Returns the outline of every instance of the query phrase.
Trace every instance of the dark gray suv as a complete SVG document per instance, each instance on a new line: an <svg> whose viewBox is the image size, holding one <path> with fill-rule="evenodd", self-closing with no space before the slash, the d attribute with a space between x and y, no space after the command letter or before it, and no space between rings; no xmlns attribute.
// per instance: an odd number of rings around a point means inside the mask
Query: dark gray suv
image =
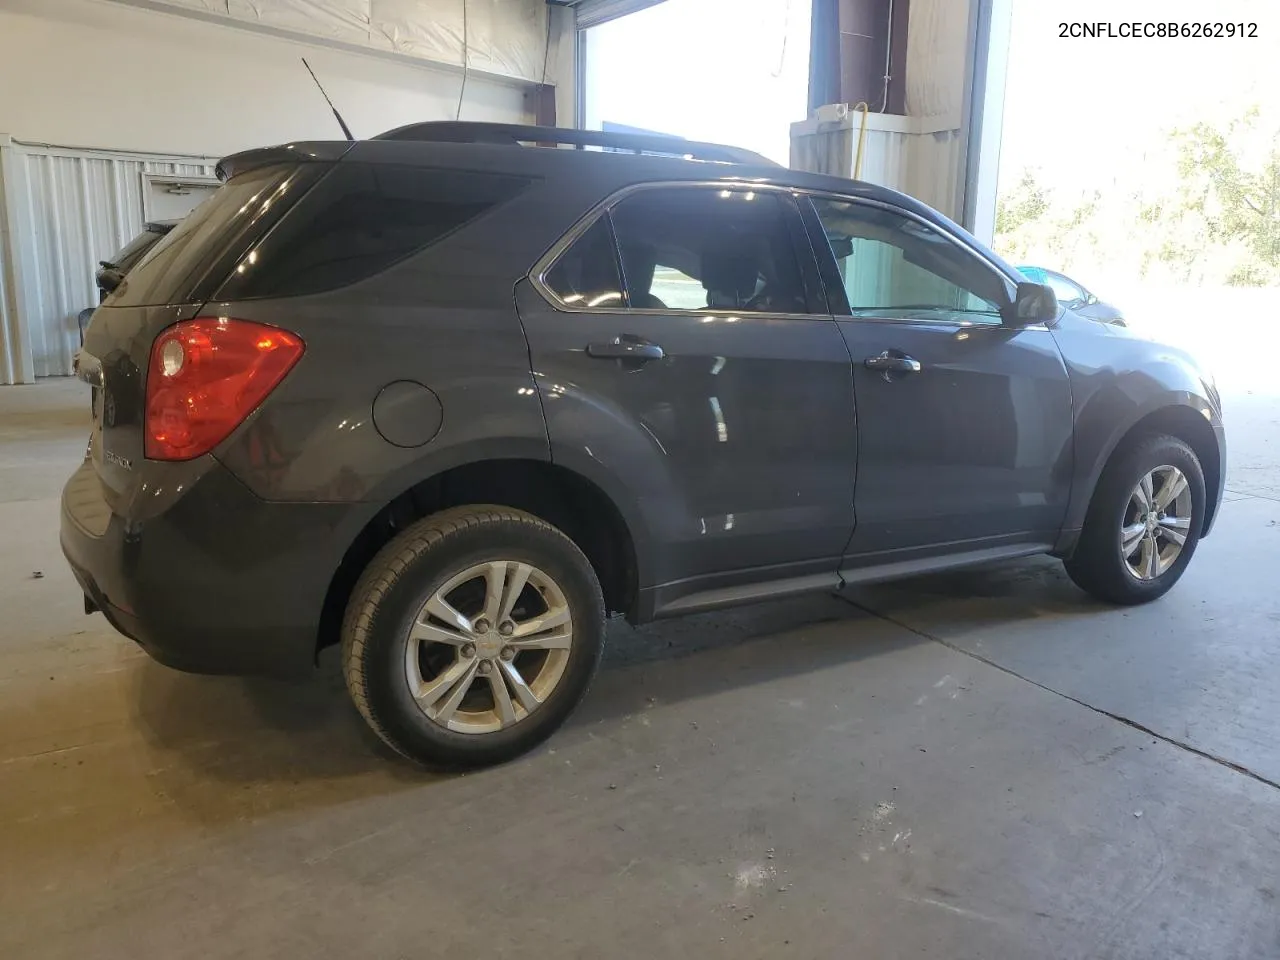
<svg viewBox="0 0 1280 960"><path fill-rule="evenodd" d="M219 166L225 185L158 244L96 311L79 371L93 386L95 417L86 459L64 489L61 541L87 603L161 662L197 672L289 674L308 670L321 647L338 643L349 690L364 719L396 750L423 763L463 767L508 759L548 736L583 696L600 657L606 616L651 619L1011 557L1053 553L1091 594L1119 604L1152 601L1176 583L1215 518L1223 486L1224 445L1219 398L1212 381L1187 355L1059 310L1051 290L1031 283L956 225L910 198L876 186L785 170L745 151L663 138L476 124L422 123L358 143L301 143L233 155Z"/></svg>

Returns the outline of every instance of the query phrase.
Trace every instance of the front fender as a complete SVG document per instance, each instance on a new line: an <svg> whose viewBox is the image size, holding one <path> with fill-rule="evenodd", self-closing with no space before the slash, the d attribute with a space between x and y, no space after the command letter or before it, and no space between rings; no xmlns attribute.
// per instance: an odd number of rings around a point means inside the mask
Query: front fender
<svg viewBox="0 0 1280 960"><path fill-rule="evenodd" d="M1202 420L1217 443L1221 475L1222 433L1221 408L1212 382L1191 357L1180 350L1127 335L1101 335L1068 322L1054 331L1071 377L1074 415L1074 463L1072 489L1064 524L1064 537L1071 541L1083 525L1091 497L1104 468L1127 435L1145 421L1185 415L1168 411L1185 411ZM1214 511L1221 487L1221 478L1210 491L1210 516Z"/></svg>

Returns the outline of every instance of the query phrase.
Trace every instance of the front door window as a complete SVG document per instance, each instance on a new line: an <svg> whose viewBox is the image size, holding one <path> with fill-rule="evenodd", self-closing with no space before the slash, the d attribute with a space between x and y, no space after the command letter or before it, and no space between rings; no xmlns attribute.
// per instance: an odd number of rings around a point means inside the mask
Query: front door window
<svg viewBox="0 0 1280 960"><path fill-rule="evenodd" d="M891 319L956 319L965 322L1000 324L1001 306L1011 298L1009 283L942 232L915 219L882 208L820 198L813 202L836 260L852 316Z"/></svg>

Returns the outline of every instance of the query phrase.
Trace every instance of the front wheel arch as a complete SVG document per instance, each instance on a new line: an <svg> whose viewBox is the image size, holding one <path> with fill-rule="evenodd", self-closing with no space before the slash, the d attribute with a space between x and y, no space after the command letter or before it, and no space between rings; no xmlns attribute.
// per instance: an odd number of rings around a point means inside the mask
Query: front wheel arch
<svg viewBox="0 0 1280 960"><path fill-rule="evenodd" d="M1223 466L1219 445L1213 429L1206 416L1193 407L1181 405L1164 407L1146 416L1133 425L1120 441L1117 449L1130 448L1144 438L1154 435L1169 435L1181 440L1189 445L1200 462L1205 481L1206 499L1205 519L1201 532L1202 537L1209 531L1219 504L1218 492L1221 484Z"/></svg>
<svg viewBox="0 0 1280 960"><path fill-rule="evenodd" d="M1164 595L1181 577L1196 551L1208 501L1203 468L1187 440L1166 433L1143 434L1130 446L1121 446L1108 464L1095 491L1078 543L1064 562L1070 578L1085 591L1106 602L1127 605L1149 602ZM1171 471L1163 471L1166 485L1178 481L1184 496L1189 497L1190 524L1165 528L1165 506L1142 478L1157 476L1166 465ZM1153 552L1143 554L1145 570L1139 571L1129 561L1133 551L1139 548L1139 536ZM1176 545L1162 565L1156 558L1168 542ZM1139 480L1145 484L1143 494L1138 493ZM1132 540L1125 540L1131 529L1136 531ZM1141 530L1145 510L1146 533ZM1155 486L1156 495L1163 489Z"/></svg>
<svg viewBox="0 0 1280 960"><path fill-rule="evenodd" d="M1096 463L1091 476L1088 496L1083 505L1086 511L1094 496L1107 466L1117 458L1151 436L1165 435L1177 438L1188 444L1200 462L1205 479L1206 505L1201 537L1205 536L1214 522L1219 505L1224 465L1218 440L1207 414L1209 409L1183 403L1170 403L1144 414L1117 436ZM1075 551L1079 530L1078 524L1053 553L1065 558Z"/></svg>

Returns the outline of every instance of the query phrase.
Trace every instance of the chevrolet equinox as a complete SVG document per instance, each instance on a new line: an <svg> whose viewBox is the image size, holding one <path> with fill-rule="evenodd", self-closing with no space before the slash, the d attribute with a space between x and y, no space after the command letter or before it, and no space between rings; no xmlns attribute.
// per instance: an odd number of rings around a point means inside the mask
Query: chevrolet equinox
<svg viewBox="0 0 1280 960"><path fill-rule="evenodd" d="M360 714L392 748L420 763L462 768L505 761L549 736L583 697L600 658L607 616L637 622L1006 558L1051 553L1083 590L1117 605L1150 602L1174 586L1212 525L1223 493L1224 434L1215 382L1187 354L1075 314L951 221L909 197L879 186L784 169L744 150L660 137L487 124L419 123L361 142L308 142L238 153L219 164L220 188L152 249L95 311L77 373L92 385L94 417L86 457L63 491L61 541L86 603L160 662L191 672L288 675L308 671L322 647L339 643L346 684Z"/></svg>

